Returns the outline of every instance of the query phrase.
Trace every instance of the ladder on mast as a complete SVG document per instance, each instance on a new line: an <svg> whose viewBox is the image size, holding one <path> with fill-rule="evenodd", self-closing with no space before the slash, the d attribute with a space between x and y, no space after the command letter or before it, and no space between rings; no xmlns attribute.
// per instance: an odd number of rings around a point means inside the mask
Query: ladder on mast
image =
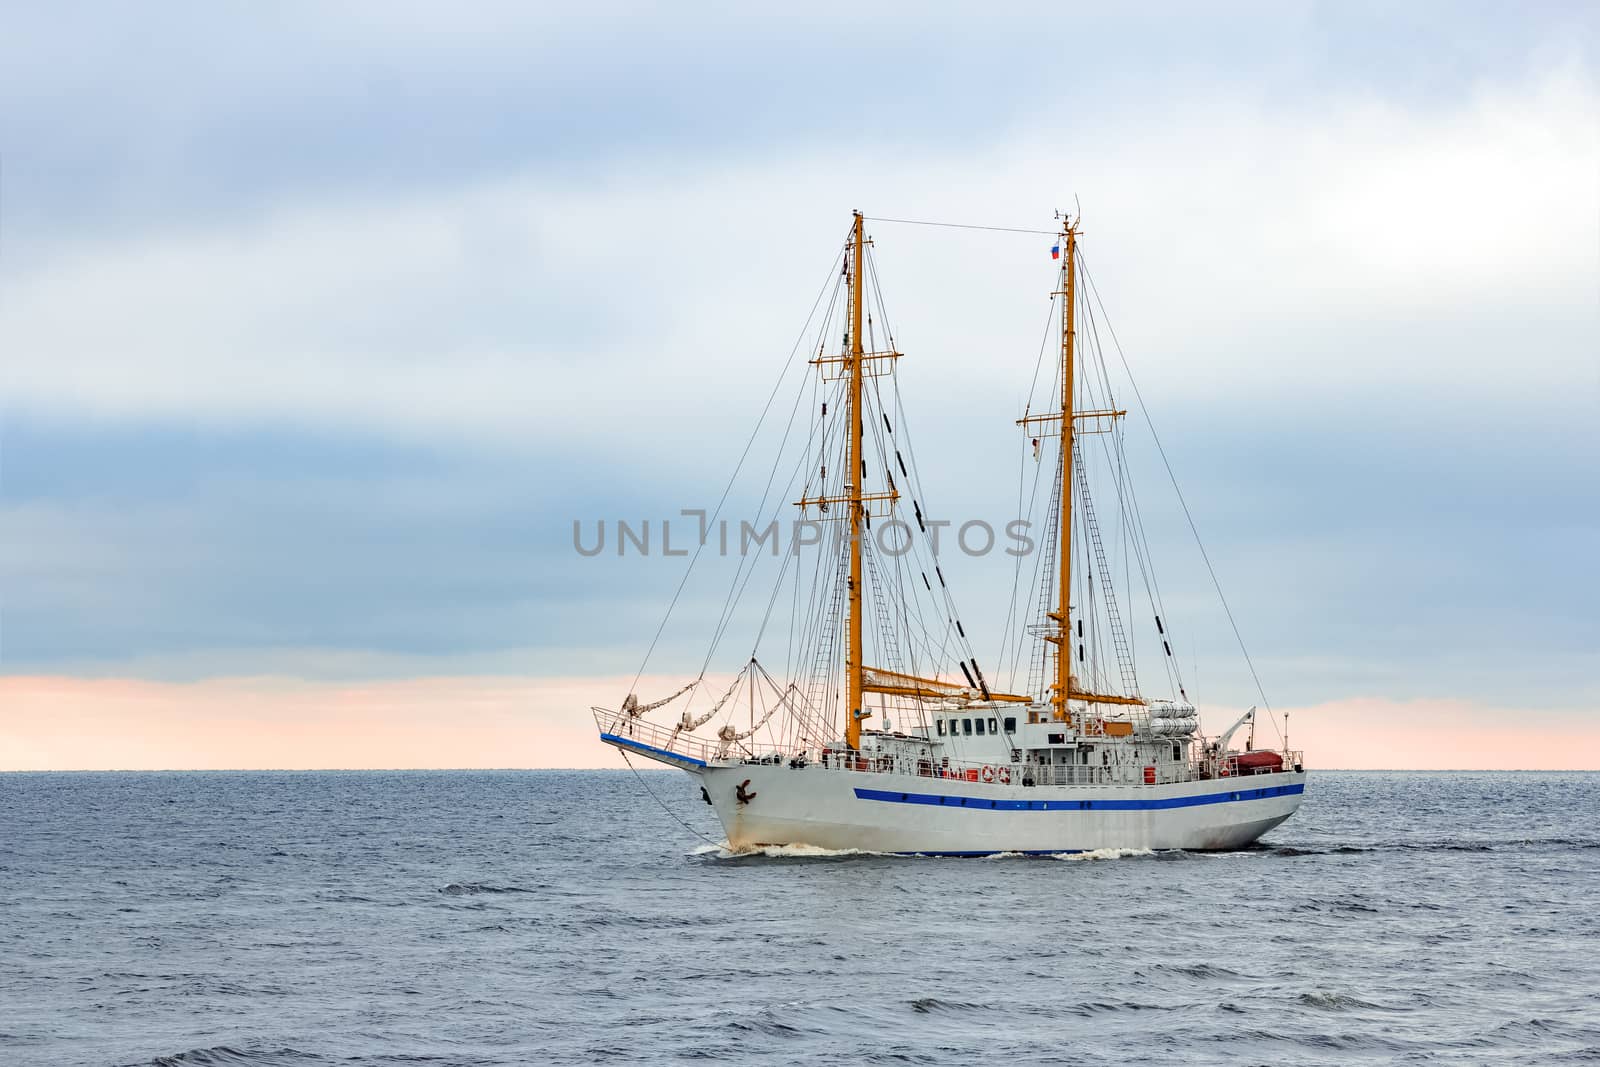
<svg viewBox="0 0 1600 1067"><path fill-rule="evenodd" d="M1090 535L1096 568L1100 575L1107 617L1125 693L1130 696L1137 695L1138 690L1131 650L1118 611L1113 582L1089 491L1086 472L1080 457L1074 465L1085 525Z"/></svg>

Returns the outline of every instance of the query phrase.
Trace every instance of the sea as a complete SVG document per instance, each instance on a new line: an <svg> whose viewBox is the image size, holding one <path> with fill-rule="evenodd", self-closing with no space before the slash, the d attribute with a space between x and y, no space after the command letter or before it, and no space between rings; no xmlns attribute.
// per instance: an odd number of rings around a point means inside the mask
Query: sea
<svg viewBox="0 0 1600 1067"><path fill-rule="evenodd" d="M1312 772L1303 809L1254 848L1224 854L1113 852L1061 857L915 858L793 849L731 855L691 780L675 771L471 771L0 774L0 1065L159 1065L163 1067L720 1063L741 1064L1551 1064L1600 1062L1600 773Z"/></svg>

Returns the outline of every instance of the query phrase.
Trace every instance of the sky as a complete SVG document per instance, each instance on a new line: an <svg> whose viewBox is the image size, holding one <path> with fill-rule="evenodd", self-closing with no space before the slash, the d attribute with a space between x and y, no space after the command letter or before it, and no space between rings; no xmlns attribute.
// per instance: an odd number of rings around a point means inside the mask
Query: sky
<svg viewBox="0 0 1600 1067"><path fill-rule="evenodd" d="M804 13L752 17L736 6L543 6L179 4L13 11L0 46L0 769L618 765L593 736L587 709L629 692L669 691L697 673L722 590L689 586L659 647L643 658L682 576L682 560L579 556L572 523L663 517L715 505L847 230L851 213L1047 230L1057 209L1082 207L1085 255L1266 692L1312 767L1600 767L1600 158L1600 16L1591 4L1380 4L1040 5L975 16L952 5L808 6ZM1016 430L1053 284L1048 237L871 224L931 509L1004 521L1015 510ZM1215 731L1260 697L1158 468L1139 472L1174 638L1207 727ZM1000 645L1011 562L960 558L946 570L980 650Z"/></svg>

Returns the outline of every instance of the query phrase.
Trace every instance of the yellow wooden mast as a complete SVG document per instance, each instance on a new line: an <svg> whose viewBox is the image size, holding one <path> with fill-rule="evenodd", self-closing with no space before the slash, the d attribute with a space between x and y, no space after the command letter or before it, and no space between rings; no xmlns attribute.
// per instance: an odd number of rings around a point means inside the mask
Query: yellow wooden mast
<svg viewBox="0 0 1600 1067"><path fill-rule="evenodd" d="M1078 229L1076 220L1068 219L1064 225L1063 248L1065 259L1061 335L1062 357L1062 391L1060 425L1060 469L1059 582L1057 611L1050 616L1058 623L1056 639L1056 680L1051 690L1055 720L1064 721L1068 719L1068 700L1072 690L1071 679L1072 647L1070 618L1073 478L1074 468L1074 424L1075 248Z"/></svg>
<svg viewBox="0 0 1600 1067"><path fill-rule="evenodd" d="M1049 687L1053 719L1070 722L1069 697L1091 704L1142 706L1146 703L1136 695L1104 694L1080 688L1072 674L1072 639L1070 613L1075 448L1078 420L1092 424L1083 433L1105 432L1104 421L1119 419L1127 412L1113 409L1076 411L1074 405L1076 278L1076 240L1080 232L1078 219L1064 219L1060 246L1066 257L1062 277L1064 287L1053 295L1062 297L1061 328L1061 405L1060 412L1026 416L1016 422L1028 432L1042 433L1059 423L1060 441L1060 508L1058 534L1058 599L1056 609L1046 614L1055 627L1043 639L1055 647L1055 678Z"/></svg>
<svg viewBox="0 0 1600 1067"><path fill-rule="evenodd" d="M846 487L849 504L849 571L846 675L847 689L845 740L851 749L858 749L862 730L864 665L862 611L862 556L860 539L863 534L864 520L862 447L864 434L862 403L863 393L864 243L864 218L860 212L855 212L852 244L850 353L849 458Z"/></svg>

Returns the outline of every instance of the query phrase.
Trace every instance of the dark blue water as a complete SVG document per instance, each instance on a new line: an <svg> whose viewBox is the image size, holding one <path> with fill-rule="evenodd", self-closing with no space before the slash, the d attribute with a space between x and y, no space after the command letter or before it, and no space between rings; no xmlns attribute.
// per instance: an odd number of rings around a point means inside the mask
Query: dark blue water
<svg viewBox="0 0 1600 1067"><path fill-rule="evenodd" d="M626 771L0 775L0 1064L214 1064L218 1065L652 1063L682 1059L736 1063L1270 1063L1566 1063L1600 1058L1600 774L1336 773L1314 775L1304 809L1258 848L1237 854L981 860L719 855L670 819ZM672 807L710 836L715 829L688 778L667 771L646 776Z"/></svg>

